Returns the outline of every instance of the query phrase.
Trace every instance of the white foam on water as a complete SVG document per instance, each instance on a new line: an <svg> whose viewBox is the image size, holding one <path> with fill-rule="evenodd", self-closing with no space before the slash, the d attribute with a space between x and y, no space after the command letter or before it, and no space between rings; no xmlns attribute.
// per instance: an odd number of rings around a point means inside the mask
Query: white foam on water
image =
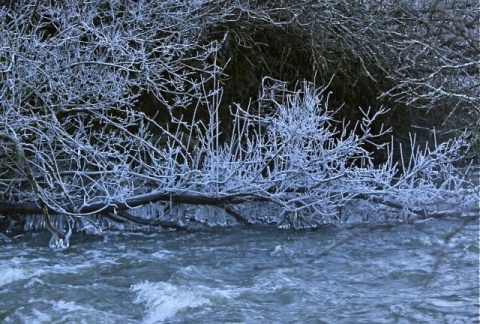
<svg viewBox="0 0 480 324"><path fill-rule="evenodd" d="M3 321L3 323L34 323L38 324L45 323L51 323L52 319L51 315L44 312L40 310L36 309L27 310L25 307L20 307L15 310L14 314L6 317Z"/></svg>
<svg viewBox="0 0 480 324"><path fill-rule="evenodd" d="M295 253L295 251L290 248L287 247L282 245L277 245L271 253L270 251L270 255L273 256L293 256Z"/></svg>
<svg viewBox="0 0 480 324"><path fill-rule="evenodd" d="M54 323L100 323L104 324L115 323L134 323L136 322L123 316L110 313L105 311L99 310L87 305L81 305L74 302L61 300L57 301L53 300L39 299L29 299L28 304L34 306L20 307L11 315L4 319L4 323L43 323L47 324Z"/></svg>
<svg viewBox="0 0 480 324"><path fill-rule="evenodd" d="M136 284L129 289L137 294L134 303L138 304L142 303L146 303L146 314L144 317L144 323L155 323L162 322L174 316L179 312L183 310L204 306L211 305L212 302L207 293L188 287L176 286L165 282L152 283L147 281Z"/></svg>
<svg viewBox="0 0 480 324"><path fill-rule="evenodd" d="M0 261L0 287L2 287L22 280L31 279L25 284L27 288L36 284L45 284L43 280L45 275L60 274L77 274L86 269L94 267L96 263L94 262L84 262L76 264L66 264L63 259L58 261L61 263L54 264L50 264L49 260L45 258L28 259L23 257L15 257L4 261ZM115 259L109 258L104 258L100 255L95 259L104 264L115 264L119 263Z"/></svg>
<svg viewBox="0 0 480 324"><path fill-rule="evenodd" d="M24 283L24 288L30 288L36 285L45 285L45 282L38 278L34 277L33 276L25 285Z"/></svg>
<svg viewBox="0 0 480 324"><path fill-rule="evenodd" d="M104 324L109 323L128 323L132 321L122 316L99 310L89 306L80 305L71 301L67 301L61 300L56 302L53 306L53 308L59 316L59 321L67 323L100 323Z"/></svg>
<svg viewBox="0 0 480 324"><path fill-rule="evenodd" d="M21 268L14 268L6 267L8 268L3 268L0 273L0 287L11 283L17 281L25 279L30 277L30 274L25 270Z"/></svg>
<svg viewBox="0 0 480 324"><path fill-rule="evenodd" d="M174 254L173 252L164 250L160 250L162 251L155 252L151 254L151 257L157 259L165 259L169 257Z"/></svg>

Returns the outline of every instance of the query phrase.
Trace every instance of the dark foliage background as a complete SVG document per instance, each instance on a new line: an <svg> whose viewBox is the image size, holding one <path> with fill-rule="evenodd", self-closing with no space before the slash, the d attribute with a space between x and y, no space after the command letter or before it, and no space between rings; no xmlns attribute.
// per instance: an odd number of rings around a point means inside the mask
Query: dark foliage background
<svg viewBox="0 0 480 324"><path fill-rule="evenodd" d="M239 13L237 20L216 24L205 31L205 39L219 38L228 33L220 53L222 62L228 62L225 72L224 85L224 110L234 101L246 105L250 99L256 99L263 76L269 76L287 82L293 87L299 80L308 79L322 85L329 84L331 107L345 106L338 117L356 120L360 115L359 107L371 107L377 110L382 106L390 107L390 112L377 121L377 128L383 123L392 128L395 142L408 146L409 132L416 132L422 142L431 141L434 130L439 140L445 140L466 130L470 135L471 147L465 156L476 159L480 150L479 121L480 94L479 67L480 48L479 35L480 7L477 1L353 1L331 0L316 1L296 0L292 1L250 1L248 5L253 12L266 12L269 19L260 19L247 13ZM380 151L377 158L383 158Z"/></svg>

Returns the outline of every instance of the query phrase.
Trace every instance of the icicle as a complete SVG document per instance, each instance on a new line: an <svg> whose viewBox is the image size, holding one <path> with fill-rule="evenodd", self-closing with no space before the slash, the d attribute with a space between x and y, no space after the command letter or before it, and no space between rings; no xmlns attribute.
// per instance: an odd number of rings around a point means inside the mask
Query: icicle
<svg viewBox="0 0 480 324"><path fill-rule="evenodd" d="M49 243L49 247L53 249L59 249L64 250L68 248L69 246L69 240L71 236L72 232L72 230L73 220L69 217L68 216L67 221L68 230L64 238L57 237L59 236L55 234L52 235L52 236ZM57 218L58 222L58 225L63 225L63 217L59 217L61 218Z"/></svg>
<svg viewBox="0 0 480 324"><path fill-rule="evenodd" d="M34 216L27 216L25 217L24 230L27 231L31 231L33 227L33 222Z"/></svg>
<svg viewBox="0 0 480 324"><path fill-rule="evenodd" d="M53 234L51 238L49 243L49 247L52 249L65 249L63 239L61 239L55 234Z"/></svg>
<svg viewBox="0 0 480 324"><path fill-rule="evenodd" d="M0 238L4 240L5 243L11 243L11 239L9 238L5 235L1 233L0 234Z"/></svg>

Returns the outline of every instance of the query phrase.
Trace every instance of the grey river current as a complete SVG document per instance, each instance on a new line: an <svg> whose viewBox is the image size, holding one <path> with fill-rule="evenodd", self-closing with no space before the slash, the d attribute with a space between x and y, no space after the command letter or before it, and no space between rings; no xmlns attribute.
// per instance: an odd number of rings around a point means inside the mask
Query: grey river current
<svg viewBox="0 0 480 324"><path fill-rule="evenodd" d="M0 242L0 322L7 323L479 323L479 224L478 219L439 219L410 224L366 224L331 226L315 230L292 231L263 227L249 229L231 228L217 228L184 233L177 232L142 233L136 232L106 231L97 235L73 234L68 250L55 250L48 247L49 234L37 232L27 233L8 244Z"/></svg>

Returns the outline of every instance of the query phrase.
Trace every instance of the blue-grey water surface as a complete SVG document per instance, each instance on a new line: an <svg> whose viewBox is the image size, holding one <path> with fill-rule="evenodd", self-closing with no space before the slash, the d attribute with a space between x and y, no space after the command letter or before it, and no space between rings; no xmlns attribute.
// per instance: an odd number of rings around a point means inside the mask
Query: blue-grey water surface
<svg viewBox="0 0 480 324"><path fill-rule="evenodd" d="M306 231L284 231L266 227L249 229L223 228L187 233L170 232L152 233L124 232L105 232L99 235L73 235L70 249L61 251L48 248L48 233L28 233L0 247L0 321L7 323L479 323L479 219L466 222L456 219L442 219L413 224L368 224L331 227Z"/></svg>

